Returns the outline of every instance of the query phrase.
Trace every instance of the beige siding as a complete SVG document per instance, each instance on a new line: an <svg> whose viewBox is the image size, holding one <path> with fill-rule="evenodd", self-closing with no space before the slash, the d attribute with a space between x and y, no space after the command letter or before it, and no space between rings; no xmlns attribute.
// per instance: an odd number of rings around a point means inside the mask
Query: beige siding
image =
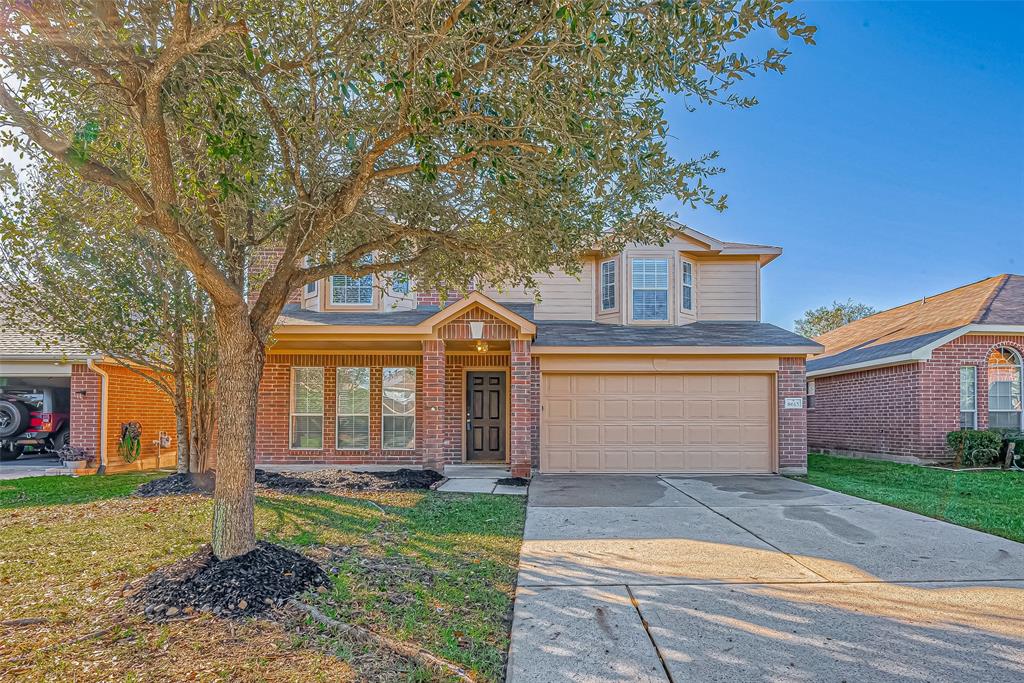
<svg viewBox="0 0 1024 683"><path fill-rule="evenodd" d="M535 315L536 319L592 320L594 315L594 295L595 289L592 260L586 260L578 276L569 275L561 271L556 271L550 276L544 275L538 276L539 294L540 300L536 302ZM505 291L500 291L494 288L483 288L482 293L499 302L535 302L534 292L523 288L515 288Z"/></svg>
<svg viewBox="0 0 1024 683"><path fill-rule="evenodd" d="M746 260L726 259L720 260L709 258L699 260L696 293L697 316L699 320L759 320L759 277L757 260L753 259Z"/></svg>

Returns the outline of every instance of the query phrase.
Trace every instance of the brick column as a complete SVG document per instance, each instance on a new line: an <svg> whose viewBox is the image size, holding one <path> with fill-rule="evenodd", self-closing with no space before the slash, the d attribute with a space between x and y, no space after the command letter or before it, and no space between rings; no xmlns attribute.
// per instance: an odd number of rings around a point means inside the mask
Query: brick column
<svg viewBox="0 0 1024 683"><path fill-rule="evenodd" d="M533 382L533 364L531 350L531 342L527 340L512 340L510 344L511 352L511 408L510 423L511 433L510 456L510 468L512 476L529 477L531 472L532 433L534 421Z"/></svg>
<svg viewBox="0 0 1024 683"><path fill-rule="evenodd" d="M446 372L445 342L441 340L423 340L422 397L423 433L421 458L424 467L441 471L444 465L445 435L445 394Z"/></svg>
<svg viewBox="0 0 1024 683"><path fill-rule="evenodd" d="M777 396L779 473L784 474L807 474L807 416L805 395L806 389L805 359L801 357L785 357L779 359L779 366L777 378ZM785 408L785 398L801 398L801 408Z"/></svg>
<svg viewBox="0 0 1024 683"><path fill-rule="evenodd" d="M84 449L93 459L89 466L97 467L100 462L101 377L83 364L73 364L71 376L70 415L70 442L73 447Z"/></svg>

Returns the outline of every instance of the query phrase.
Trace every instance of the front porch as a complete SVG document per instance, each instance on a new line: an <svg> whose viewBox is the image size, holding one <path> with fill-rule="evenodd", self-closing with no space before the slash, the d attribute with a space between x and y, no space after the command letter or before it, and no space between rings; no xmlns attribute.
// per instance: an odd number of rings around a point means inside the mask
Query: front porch
<svg viewBox="0 0 1024 683"><path fill-rule="evenodd" d="M346 325L290 326L278 330L276 343L269 351L261 385L258 411L257 464L276 466L407 466L443 470L447 464L483 463L507 469L511 476L529 477L539 455L539 367L530 351L535 328L530 320L476 293L411 325Z"/></svg>

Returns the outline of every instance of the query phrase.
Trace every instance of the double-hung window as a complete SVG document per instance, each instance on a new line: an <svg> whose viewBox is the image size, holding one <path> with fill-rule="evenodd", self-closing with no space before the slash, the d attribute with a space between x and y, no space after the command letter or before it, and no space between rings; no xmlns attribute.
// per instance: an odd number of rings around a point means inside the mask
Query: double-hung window
<svg viewBox="0 0 1024 683"><path fill-rule="evenodd" d="M404 368L383 368L382 406L382 448L392 450L405 450L415 448L416 380L416 369L411 367Z"/></svg>
<svg viewBox="0 0 1024 683"><path fill-rule="evenodd" d="M814 380L811 380L806 383L806 406L808 410L814 409L815 405L816 386Z"/></svg>
<svg viewBox="0 0 1024 683"><path fill-rule="evenodd" d="M616 260L610 260L601 263L600 270L600 291L601 311L607 311L615 309L617 304L616 293Z"/></svg>
<svg viewBox="0 0 1024 683"><path fill-rule="evenodd" d="M291 429L290 444L291 449L321 450L323 445L324 376L322 367L293 367L292 372L291 410L290 425Z"/></svg>
<svg viewBox="0 0 1024 683"><path fill-rule="evenodd" d="M681 261L680 281L681 285L680 289L681 303L682 309L686 311L693 311L693 265L690 261Z"/></svg>
<svg viewBox="0 0 1024 683"><path fill-rule="evenodd" d="M363 367L337 367L337 388L336 447L340 450L364 450L369 448L370 442L370 369Z"/></svg>
<svg viewBox="0 0 1024 683"><path fill-rule="evenodd" d="M1022 429L1022 376L1024 370L1021 357L1013 348L997 347L988 356L989 428L997 428L1017 430Z"/></svg>
<svg viewBox="0 0 1024 683"><path fill-rule="evenodd" d="M638 321L668 321L668 259L659 259L637 258L632 260L632 319Z"/></svg>
<svg viewBox="0 0 1024 683"><path fill-rule="evenodd" d="M335 275L330 277L330 300L332 305L373 305L373 276L369 274L361 277L355 278L343 275ZM373 261L368 257L363 259L360 263L367 264Z"/></svg>
<svg viewBox="0 0 1024 683"><path fill-rule="evenodd" d="M973 366L964 366L959 369L960 420L960 429L973 429L977 427L977 368Z"/></svg>

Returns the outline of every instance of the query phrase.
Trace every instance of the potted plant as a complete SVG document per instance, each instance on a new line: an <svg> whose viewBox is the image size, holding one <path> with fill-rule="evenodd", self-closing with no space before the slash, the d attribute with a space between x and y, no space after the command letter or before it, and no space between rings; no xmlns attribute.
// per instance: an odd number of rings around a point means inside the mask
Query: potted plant
<svg viewBox="0 0 1024 683"><path fill-rule="evenodd" d="M91 460L91 456L87 453L85 449L74 447L69 444L65 444L57 453L57 456L69 470L74 471L84 468Z"/></svg>

